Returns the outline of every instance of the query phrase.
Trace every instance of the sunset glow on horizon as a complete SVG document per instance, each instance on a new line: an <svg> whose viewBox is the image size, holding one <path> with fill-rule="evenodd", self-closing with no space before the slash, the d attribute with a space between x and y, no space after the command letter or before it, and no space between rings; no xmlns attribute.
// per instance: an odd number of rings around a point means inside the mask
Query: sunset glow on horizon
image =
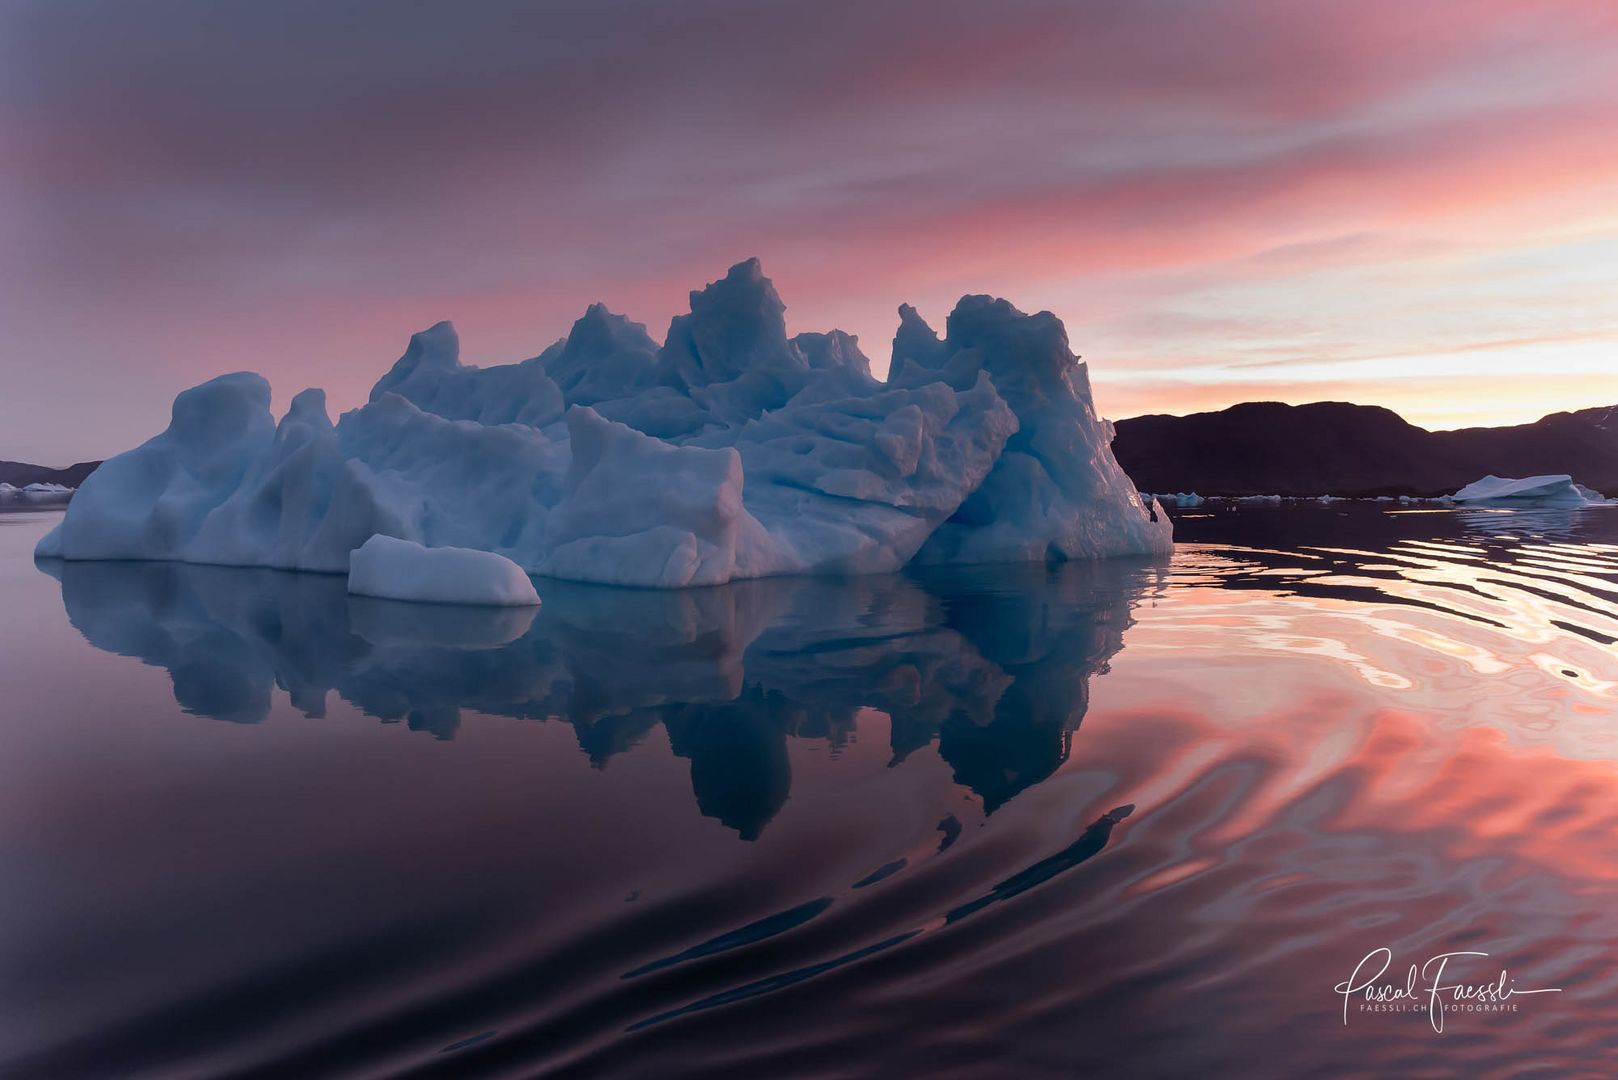
<svg viewBox="0 0 1618 1080"><path fill-rule="evenodd" d="M453 319L469 364L505 363L538 354L595 300L644 323L658 340L691 291L756 255L786 301L791 332L845 328L883 370L902 301L939 328L959 295L986 292L1062 317L1106 416L1198 412L1250 400L1381 404L1428 428L1524 422L1555 411L1618 404L1618 5L1602 2L1296 3L1256 0L1214 5L1150 0L1124 5L727 4L473 5L102 5L94 13L50 3L7 4L0 25L0 318L8 329L0 407L0 458L61 464L122 451L161 429L176 391L228 370L260 370L275 385L277 410L304 386L326 387L333 413L356 406L417 329Z"/></svg>

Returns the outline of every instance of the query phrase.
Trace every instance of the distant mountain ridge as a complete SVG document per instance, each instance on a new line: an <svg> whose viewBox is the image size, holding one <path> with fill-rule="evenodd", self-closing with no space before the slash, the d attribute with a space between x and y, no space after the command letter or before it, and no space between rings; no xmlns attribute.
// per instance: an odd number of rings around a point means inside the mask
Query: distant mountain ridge
<svg viewBox="0 0 1618 1080"><path fill-rule="evenodd" d="M1489 474L1515 477L1561 472L1594 489L1618 496L1618 405L1555 413L1529 424L1433 431L1414 426L1387 408L1329 401L1296 406L1275 402L1250 402L1222 410L1183 416L1149 415L1116 422L1115 457L1140 490L1159 493L1194 491L1203 495L1442 495Z"/></svg>
<svg viewBox="0 0 1618 1080"><path fill-rule="evenodd" d="M20 488L33 483L51 483L76 488L100 465L100 461L82 462L60 469L27 463L0 460L0 482Z"/></svg>

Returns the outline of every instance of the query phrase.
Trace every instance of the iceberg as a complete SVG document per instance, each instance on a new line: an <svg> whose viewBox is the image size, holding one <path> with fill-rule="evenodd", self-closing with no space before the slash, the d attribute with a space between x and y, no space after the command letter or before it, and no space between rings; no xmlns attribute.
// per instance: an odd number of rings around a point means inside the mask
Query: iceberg
<svg viewBox="0 0 1618 1080"><path fill-rule="evenodd" d="M452 547L428 548L412 542L377 533L352 553L347 587L350 594L396 600L498 606L536 606L541 602L530 579L519 566L501 555L476 549Z"/></svg>
<svg viewBox="0 0 1618 1080"><path fill-rule="evenodd" d="M1605 501L1599 494L1573 482L1571 476L1564 474L1549 474L1517 479L1506 478L1490 475L1465 486L1451 497L1456 504L1546 507L1577 507Z"/></svg>
<svg viewBox="0 0 1618 1080"><path fill-rule="evenodd" d="M1172 523L1156 501L1142 497L1111 454L1112 426L1095 412L1086 365L1071 353L1063 323L1047 311L1030 316L990 296L964 296L938 336L909 306L902 306L889 374L877 380L855 337L838 331L786 335L784 303L754 258L690 296L690 311L674 318L660 347L640 324L593 304L564 337L528 361L485 367L465 364L449 322L418 333L362 406L331 422L322 390L304 390L277 422L263 376L226 374L179 394L168 429L92 472L35 554L45 558L158 560L348 573L352 554L378 535L430 549L463 548L496 554L525 574L613 585L678 588L781 575L887 573L909 565L1058 561L1164 553L1172 548Z"/></svg>
<svg viewBox="0 0 1618 1080"><path fill-rule="evenodd" d="M51 482L34 482L20 487L6 482L0 482L0 498L20 498L31 502L50 501L61 501L66 497L72 496L75 488Z"/></svg>

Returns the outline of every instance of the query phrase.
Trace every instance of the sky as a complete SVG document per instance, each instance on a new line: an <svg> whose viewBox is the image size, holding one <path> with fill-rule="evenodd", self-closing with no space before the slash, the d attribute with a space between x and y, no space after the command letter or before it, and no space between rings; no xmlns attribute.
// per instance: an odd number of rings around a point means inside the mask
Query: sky
<svg viewBox="0 0 1618 1080"><path fill-rule="evenodd" d="M303 386L325 386L334 413L359 404L416 329L453 319L467 363L507 363L537 354L598 299L662 335L693 289L756 255L785 298L790 331L846 329L882 370L903 301L939 326L960 294L989 293L1062 316L1108 417L1215 409L1243 400L1346 400L1388 406L1429 428L1519 422L1562 409L1618 403L1618 3L1480 0L1012 2L455 2L100 3L0 1L0 458L59 464L116 453L161 430L176 392L224 371L255 369L271 378L279 409Z"/></svg>

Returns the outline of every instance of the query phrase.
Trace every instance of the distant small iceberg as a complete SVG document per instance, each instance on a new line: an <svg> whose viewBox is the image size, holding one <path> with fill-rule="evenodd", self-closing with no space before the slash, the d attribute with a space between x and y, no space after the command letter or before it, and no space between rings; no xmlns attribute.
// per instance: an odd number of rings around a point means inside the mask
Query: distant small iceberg
<svg viewBox="0 0 1618 1080"><path fill-rule="evenodd" d="M1178 508L1191 508L1203 505L1207 500L1202 496L1194 492L1181 492L1169 494L1161 494L1141 493L1142 500L1148 506L1155 500L1163 506L1172 506Z"/></svg>
<svg viewBox="0 0 1618 1080"><path fill-rule="evenodd" d="M1451 497L1456 504L1472 506L1541 507L1577 507L1608 502L1605 496L1573 481L1568 474L1547 474L1518 479L1490 475L1465 486Z"/></svg>
<svg viewBox="0 0 1618 1080"><path fill-rule="evenodd" d="M19 499L30 501L54 501L69 497L74 493L75 489L65 485L47 482L34 482L21 487L0 481L0 498Z"/></svg>
<svg viewBox="0 0 1618 1080"><path fill-rule="evenodd" d="M1346 496L1335 494L1219 494L1204 496L1197 493L1154 493L1140 492L1141 498L1148 505L1155 501L1162 506L1176 508L1193 508L1212 503L1245 506L1279 506L1285 504L1311 504L1328 505L1345 502L1401 505L1405 506L1424 505L1448 506L1454 504L1454 497L1449 495L1430 497L1406 495ZM1600 502L1601 495L1591 492L1591 497Z"/></svg>

